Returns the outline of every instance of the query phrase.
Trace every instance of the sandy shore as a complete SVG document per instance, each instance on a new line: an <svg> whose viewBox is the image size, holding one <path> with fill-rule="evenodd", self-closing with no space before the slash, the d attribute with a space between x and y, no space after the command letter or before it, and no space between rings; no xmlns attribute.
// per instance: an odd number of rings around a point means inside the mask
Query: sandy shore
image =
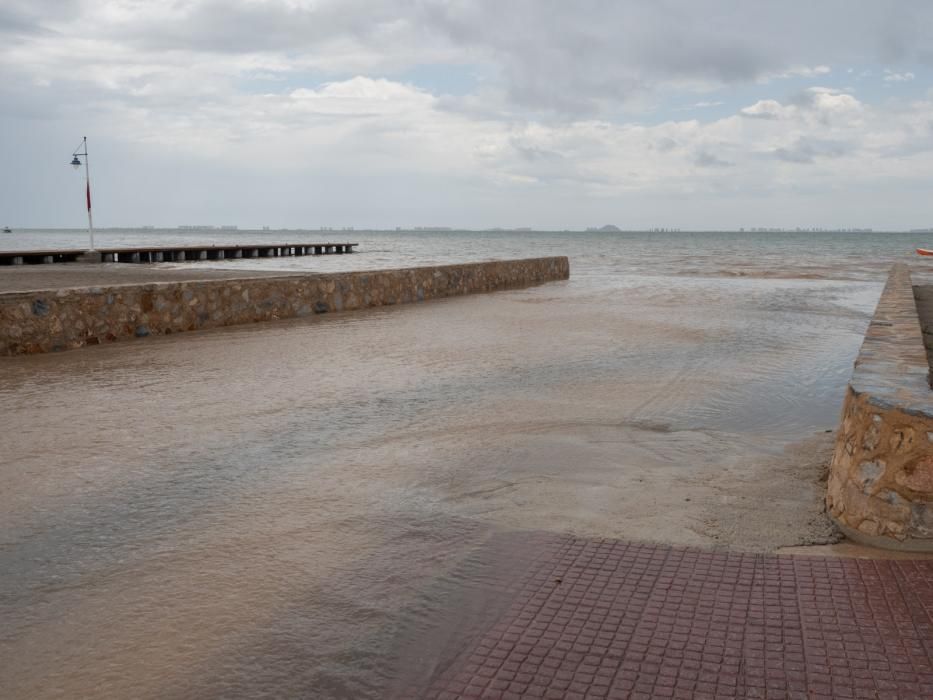
<svg viewBox="0 0 933 700"><path fill-rule="evenodd" d="M590 538L610 537L616 539L753 552L774 552L786 547L834 544L843 539L824 512L825 475L833 447L833 433L818 433L791 445L776 454L756 453L750 444L724 442L720 436L702 431L671 431L634 425L510 425L504 422L497 435L497 446L481 458L486 463L508 463L508 470L487 469L478 461L471 469L471 477L466 483L447 482L447 501L464 515L492 522L509 530L567 532ZM442 437L449 446L480 442L480 430L451 431ZM399 440L392 447L405 454L417 450L413 441ZM452 458L440 452L433 461Z"/></svg>

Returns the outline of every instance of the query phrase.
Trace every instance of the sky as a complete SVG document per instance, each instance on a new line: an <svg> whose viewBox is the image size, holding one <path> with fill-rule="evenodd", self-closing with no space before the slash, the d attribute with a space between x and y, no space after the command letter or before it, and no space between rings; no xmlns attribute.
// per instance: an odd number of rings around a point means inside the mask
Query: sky
<svg viewBox="0 0 933 700"><path fill-rule="evenodd" d="M81 227L85 223L83 174L69 167L73 150L87 136L96 226L231 225L274 228L519 227L575 229L612 223L622 228L857 227L897 229L933 227L933 3L928 0L651 0L379 0L3 0L0 9L0 225L19 227Z"/></svg>

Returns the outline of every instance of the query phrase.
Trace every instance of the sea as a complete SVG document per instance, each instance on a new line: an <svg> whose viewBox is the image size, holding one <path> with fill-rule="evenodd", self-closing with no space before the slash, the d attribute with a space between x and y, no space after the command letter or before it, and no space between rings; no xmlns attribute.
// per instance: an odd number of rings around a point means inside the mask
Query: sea
<svg viewBox="0 0 933 700"><path fill-rule="evenodd" d="M925 279L927 262L912 251L930 243L928 235L903 233L442 231L202 231L109 229L95 232L97 245L355 242L356 254L194 263L232 270L343 271L559 255L570 257L571 279L526 289L125 342L63 353L0 359L0 692L2 698L369 698L400 697L451 662L474 624L498 613L502 581L517 576L541 533L762 551L797 543L793 522L750 540L757 512L786 504L754 501L767 466L808 455L818 462L836 425L848 376L889 267L901 261ZM0 249L85 248L86 231L32 230L0 235Z"/></svg>

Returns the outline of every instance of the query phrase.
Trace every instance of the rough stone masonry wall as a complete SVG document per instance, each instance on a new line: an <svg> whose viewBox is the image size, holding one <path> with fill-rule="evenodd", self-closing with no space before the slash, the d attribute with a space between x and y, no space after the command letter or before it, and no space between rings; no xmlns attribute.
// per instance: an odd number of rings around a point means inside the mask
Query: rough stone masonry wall
<svg viewBox="0 0 933 700"><path fill-rule="evenodd" d="M7 355L56 351L138 337L342 311L529 286L569 278L569 263L566 256L390 270L144 284L0 294L0 354Z"/></svg>
<svg viewBox="0 0 933 700"><path fill-rule="evenodd" d="M909 272L905 265L896 265L892 270L866 334L848 387L828 481L827 506L830 513L848 536L875 546L933 552L933 394L928 383L929 369Z"/></svg>

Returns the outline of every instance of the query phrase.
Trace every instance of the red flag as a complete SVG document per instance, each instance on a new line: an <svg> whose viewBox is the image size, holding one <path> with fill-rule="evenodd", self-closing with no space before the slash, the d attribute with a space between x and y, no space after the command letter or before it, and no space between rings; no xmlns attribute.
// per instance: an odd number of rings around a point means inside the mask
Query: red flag
<svg viewBox="0 0 933 700"><path fill-rule="evenodd" d="M91 198L89 182L87 184L86 192L87 204L87 208L90 213L91 209Z"/></svg>

